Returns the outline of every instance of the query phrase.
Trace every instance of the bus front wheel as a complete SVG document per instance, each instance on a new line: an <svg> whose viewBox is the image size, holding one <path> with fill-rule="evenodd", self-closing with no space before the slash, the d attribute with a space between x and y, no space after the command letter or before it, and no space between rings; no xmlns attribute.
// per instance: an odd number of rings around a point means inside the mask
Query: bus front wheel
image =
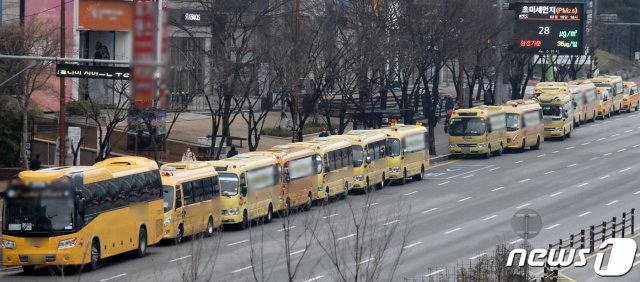
<svg viewBox="0 0 640 282"><path fill-rule="evenodd" d="M100 257L100 244L98 240L94 239L91 246L90 252L90 261L88 265L88 267L89 271L93 271L97 270Z"/></svg>
<svg viewBox="0 0 640 282"><path fill-rule="evenodd" d="M207 228L205 232L205 237L212 237L214 232L213 221L214 220L210 217L209 217L207 225Z"/></svg>
<svg viewBox="0 0 640 282"><path fill-rule="evenodd" d="M309 211L311 210L313 205L313 202L311 194L312 193L308 193L307 200L307 202L303 209L305 210L303 211Z"/></svg>
<svg viewBox="0 0 640 282"><path fill-rule="evenodd" d="M271 204L269 204L268 208L267 213L264 220L265 223L271 223L273 216L273 208Z"/></svg>
<svg viewBox="0 0 640 282"><path fill-rule="evenodd" d="M537 140L535 145L530 147L530 149L535 150L539 150L540 148L541 141L540 140L540 135L539 137L538 135Z"/></svg>
<svg viewBox="0 0 640 282"><path fill-rule="evenodd" d="M139 236L138 247L135 253L136 257L141 258L145 256L146 255L147 241L147 233L145 228L141 227L139 231Z"/></svg>
<svg viewBox="0 0 640 282"><path fill-rule="evenodd" d="M183 226L181 223L178 227L176 235L173 240L172 243L175 245L177 245L181 243L183 239L184 232L183 231Z"/></svg>
<svg viewBox="0 0 640 282"><path fill-rule="evenodd" d="M424 179L425 177L425 173L424 166L421 166L421 169L419 174L415 175L412 177L414 181L420 181Z"/></svg>

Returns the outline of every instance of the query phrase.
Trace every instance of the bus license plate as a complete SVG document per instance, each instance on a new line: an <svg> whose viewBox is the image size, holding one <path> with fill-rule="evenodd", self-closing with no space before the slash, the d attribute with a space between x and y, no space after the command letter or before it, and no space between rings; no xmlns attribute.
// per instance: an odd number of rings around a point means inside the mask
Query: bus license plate
<svg viewBox="0 0 640 282"><path fill-rule="evenodd" d="M465 147L463 148L462 149L462 153L469 153L470 152L470 148Z"/></svg>

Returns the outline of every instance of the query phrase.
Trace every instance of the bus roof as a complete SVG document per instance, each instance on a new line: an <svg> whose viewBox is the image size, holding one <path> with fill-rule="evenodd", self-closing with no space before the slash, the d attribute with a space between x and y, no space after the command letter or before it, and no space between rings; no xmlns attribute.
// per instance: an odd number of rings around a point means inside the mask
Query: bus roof
<svg viewBox="0 0 640 282"><path fill-rule="evenodd" d="M478 106L473 108L467 109L458 109L452 112L452 117L477 117L484 118L495 115L505 113L501 106Z"/></svg>
<svg viewBox="0 0 640 282"><path fill-rule="evenodd" d="M386 139L387 135L381 130L352 130L347 133L343 135L345 138L349 138L350 140L351 141L368 143L373 141L377 141L382 139Z"/></svg>
<svg viewBox="0 0 640 282"><path fill-rule="evenodd" d="M212 176L217 175L217 173L212 165L207 162L180 162L176 163L170 163L166 164L161 167L161 175L162 183L166 185L174 185L185 180L189 180L199 177L197 176L207 175Z"/></svg>
<svg viewBox="0 0 640 282"><path fill-rule="evenodd" d="M293 159L301 158L316 154L315 151L309 148L293 146L283 145L279 145L271 148L266 151L262 151L254 152L254 154L265 154L270 155L268 154L274 155L277 159L281 158L283 162Z"/></svg>
<svg viewBox="0 0 640 282"><path fill-rule="evenodd" d="M622 77L618 76L613 76L607 75L605 76L600 76L593 78L589 79L595 84L611 84L619 82L622 82Z"/></svg>
<svg viewBox="0 0 640 282"><path fill-rule="evenodd" d="M249 170L254 168L266 166L273 165L277 164L277 159L275 155L271 153L261 152L251 152L247 153L239 154L233 157L222 160L210 161L206 162L214 167L218 172L225 171L242 171Z"/></svg>
<svg viewBox="0 0 640 282"><path fill-rule="evenodd" d="M566 92L570 91L569 84L565 82L541 82L535 85L534 92L536 94L541 94L551 92Z"/></svg>
<svg viewBox="0 0 640 282"><path fill-rule="evenodd" d="M623 82L625 88L628 88L634 85L637 85L637 83L632 81L627 81Z"/></svg>
<svg viewBox="0 0 640 282"><path fill-rule="evenodd" d="M424 133L428 132L427 128L421 125L410 125L400 124L396 124L388 127L383 127L382 129L388 136L395 135L403 136L411 134Z"/></svg>
<svg viewBox="0 0 640 282"><path fill-rule="evenodd" d="M310 141L290 143L289 146L299 146L321 151L324 152L348 147L352 146L348 139L342 138L338 139L330 140L326 137L318 137Z"/></svg>
<svg viewBox="0 0 640 282"><path fill-rule="evenodd" d="M540 105L537 101L530 99L522 100L524 99L520 99L518 100L514 100L508 101L502 106L504 111L508 113L518 113L518 114L534 110L539 110L541 109Z"/></svg>
<svg viewBox="0 0 640 282"><path fill-rule="evenodd" d="M573 98L567 93L547 93L540 95L534 99L538 101L539 103L544 104L559 104L570 100Z"/></svg>

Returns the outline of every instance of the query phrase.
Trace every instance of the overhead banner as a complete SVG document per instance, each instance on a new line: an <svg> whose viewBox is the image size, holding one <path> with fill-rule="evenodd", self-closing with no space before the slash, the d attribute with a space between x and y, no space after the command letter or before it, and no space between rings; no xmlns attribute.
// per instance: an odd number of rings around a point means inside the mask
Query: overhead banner
<svg viewBox="0 0 640 282"><path fill-rule="evenodd" d="M105 79L126 80L130 79L131 72L130 68L126 67L95 66L76 65L68 64L56 64L56 76L59 77L87 78L98 79Z"/></svg>
<svg viewBox="0 0 640 282"><path fill-rule="evenodd" d="M79 2L78 23L78 29L82 30L103 31L129 31L132 25L132 3L128 1L115 1L83 0Z"/></svg>

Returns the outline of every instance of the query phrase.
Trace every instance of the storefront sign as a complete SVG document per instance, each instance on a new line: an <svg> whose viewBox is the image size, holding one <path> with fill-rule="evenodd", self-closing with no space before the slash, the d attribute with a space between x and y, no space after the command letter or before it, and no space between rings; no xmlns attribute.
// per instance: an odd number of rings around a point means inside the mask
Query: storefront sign
<svg viewBox="0 0 640 282"><path fill-rule="evenodd" d="M129 31L132 27L132 2L128 1L108 1L86 0L79 1L78 25L78 29L83 30L121 31Z"/></svg>
<svg viewBox="0 0 640 282"><path fill-rule="evenodd" d="M130 80L130 68L124 67L96 66L75 65L65 64L56 64L56 76L59 77L90 78L95 79L107 79Z"/></svg>
<svg viewBox="0 0 640 282"><path fill-rule="evenodd" d="M200 21L200 14L190 13L185 13L184 15L184 19L187 21Z"/></svg>

